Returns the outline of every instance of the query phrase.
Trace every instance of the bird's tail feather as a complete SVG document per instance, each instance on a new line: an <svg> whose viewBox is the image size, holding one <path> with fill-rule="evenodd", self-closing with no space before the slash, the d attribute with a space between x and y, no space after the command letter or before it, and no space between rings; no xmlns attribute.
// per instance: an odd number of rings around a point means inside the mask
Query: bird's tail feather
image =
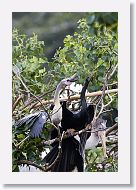
<svg viewBox="0 0 136 190"><path fill-rule="evenodd" d="M70 138L63 140L62 145L62 152L59 158L55 163L51 169L51 172L70 172L74 170L77 166L77 170L79 171L83 171L83 159L82 157L79 153L78 147L79 145L77 141L73 137L71 138ZM44 163L52 164L55 160L58 154L58 145L57 143L45 157L43 160Z"/></svg>

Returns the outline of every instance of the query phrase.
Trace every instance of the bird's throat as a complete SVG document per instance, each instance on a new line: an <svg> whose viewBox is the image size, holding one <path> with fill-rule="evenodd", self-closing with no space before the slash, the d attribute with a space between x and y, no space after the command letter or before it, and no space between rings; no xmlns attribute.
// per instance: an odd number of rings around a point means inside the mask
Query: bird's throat
<svg viewBox="0 0 136 190"><path fill-rule="evenodd" d="M62 88L62 85L59 83L56 89L54 97L54 105L57 106L55 105L59 106L60 104L59 95L60 97L60 92Z"/></svg>

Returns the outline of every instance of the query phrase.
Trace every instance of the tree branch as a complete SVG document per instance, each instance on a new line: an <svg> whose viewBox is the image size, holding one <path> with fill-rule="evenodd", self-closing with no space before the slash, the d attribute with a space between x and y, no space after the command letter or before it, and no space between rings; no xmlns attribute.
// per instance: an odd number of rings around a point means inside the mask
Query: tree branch
<svg viewBox="0 0 136 190"><path fill-rule="evenodd" d="M92 125L90 124L88 124L85 128L79 131L72 132L72 135L70 132L70 134L66 131L63 136L63 139L69 138L69 137L78 135L84 132L86 132L95 133L91 131L91 129ZM45 145L50 145L54 143L54 142L58 142L59 140L59 138L57 137L55 138L50 140L44 141L41 143ZM113 131L113 130L117 129L118 124L117 123L115 124L111 127L109 127L106 131L106 136L109 136L107 135ZM95 132L97 132L96 130Z"/></svg>
<svg viewBox="0 0 136 190"><path fill-rule="evenodd" d="M59 142L59 148L58 146L59 149L58 154L56 158L53 163L48 166L47 165L43 166L39 165L36 163L31 161L25 160L21 160L17 162L18 165L25 164L33 166L43 171L44 172L46 172L50 170L55 164L58 160L61 154L62 150L61 145L62 145L62 141L64 133L63 132L61 138L62 139L58 138Z"/></svg>
<svg viewBox="0 0 136 190"><path fill-rule="evenodd" d="M30 109L32 109L37 104L37 102L39 102L40 101L35 98L31 100L25 106L20 109L22 112L25 108L32 104L32 105ZM55 90L55 88L49 91L44 93L45 93L36 97L42 100L45 95L52 93ZM34 101L35 103L33 103ZM32 103L33 103L33 104Z"/></svg>
<svg viewBox="0 0 136 190"><path fill-rule="evenodd" d="M113 130L117 130L118 126L118 123L115 124L111 127L106 130L106 136L109 136L107 135L113 131Z"/></svg>
<svg viewBox="0 0 136 190"><path fill-rule="evenodd" d="M14 111L16 107L22 99L23 97L23 95L19 95L21 96L18 96L16 100L13 104L12 109L12 113Z"/></svg>
<svg viewBox="0 0 136 190"><path fill-rule="evenodd" d="M95 113L94 114L94 120L93 118L94 122L102 113L104 108L111 104L111 103L113 100L112 96L110 95L108 87L108 83L107 83L113 75L115 72L118 66L118 64L112 67L114 68L111 68L111 63L110 61L110 65L106 72L104 74L104 78L103 76L104 80L104 83L102 89L103 89L102 92L101 96L97 104L96 105ZM105 96L105 93L106 89L108 93L107 94L110 100L107 104L106 103L105 105L103 100ZM98 108L101 103L101 107L99 113L98 110ZM97 111L98 113L97 115Z"/></svg>
<svg viewBox="0 0 136 190"><path fill-rule="evenodd" d="M85 97L89 97L100 96L102 95L102 91L96 91L98 92L86 93ZM71 101L80 99L80 95L73 95L72 97L71 95L69 99L67 98L60 98L60 101L69 100L70 100ZM51 100L43 100L41 101L43 105L45 105L50 104L54 102L52 98ZM105 94L111 93L115 93L118 92L118 89L110 89L112 90L107 90L106 89ZM41 103L38 103L33 107L36 108L38 107L41 106Z"/></svg>
<svg viewBox="0 0 136 190"><path fill-rule="evenodd" d="M38 164L28 160L21 160L16 163L19 165L25 164L33 166L40 169L41 170L45 172L47 171L45 167L38 165Z"/></svg>
<svg viewBox="0 0 136 190"><path fill-rule="evenodd" d="M28 92L36 99L39 101L42 106L44 110L48 115L49 120L51 121L50 116L48 113L48 112L40 99L40 98L35 95L31 92L23 81L21 77L20 78L20 74L19 74L13 70L14 73L18 79L24 87L26 90ZM16 65L16 67L17 67L17 66Z"/></svg>
<svg viewBox="0 0 136 190"><path fill-rule="evenodd" d="M59 148L58 154L56 158L53 163L49 165L46 169L46 171L49 171L56 163L60 157L62 152L62 142L64 134L64 132L63 132L60 140L60 137L59 140L59 145L58 150Z"/></svg>

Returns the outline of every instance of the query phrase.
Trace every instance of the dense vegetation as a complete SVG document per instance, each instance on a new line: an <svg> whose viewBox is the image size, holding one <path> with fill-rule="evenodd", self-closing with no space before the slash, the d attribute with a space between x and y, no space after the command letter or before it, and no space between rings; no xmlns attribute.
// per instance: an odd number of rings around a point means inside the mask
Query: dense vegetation
<svg viewBox="0 0 136 190"><path fill-rule="evenodd" d="M105 82L105 75L111 76L107 82L108 89L117 89L117 81L118 83L117 75L118 53L117 19L117 13L86 13L85 18L80 19L77 23L77 28L73 34L66 35L63 41L63 45L57 49L52 59L45 56L46 48L46 42L39 40L37 35L34 32L30 37L23 33L16 28L13 29L13 123L24 116L37 110L45 109L49 111L49 104L42 104L39 106L36 105L43 100L48 100L52 99L56 85L62 79L77 73L79 77L78 84L83 84L86 77L92 75L92 79L88 89L89 92L93 92L101 90ZM46 147L42 143L43 140L48 140L51 126L52 125L46 124L43 132L41 138L30 139L24 142L22 146L19 147L15 146L26 137L28 133L25 128L17 130L13 129L13 171L18 171L18 162L21 160L28 160L36 163L41 164L42 151L46 151ZM86 165L86 171L118 171L118 152L117 127L108 133L107 142L107 150L108 158L104 159L103 160L101 144L95 149L86 151L85 157ZM103 101L103 104L109 104L101 114L107 121L107 127L111 127L117 124L118 120L117 121L118 104L117 93L111 93L113 94L108 94L102 97ZM97 105L98 101L97 98L92 97L88 97L86 101L91 102ZM96 112L100 113L100 106ZM77 93L73 92L71 93L75 94Z"/></svg>

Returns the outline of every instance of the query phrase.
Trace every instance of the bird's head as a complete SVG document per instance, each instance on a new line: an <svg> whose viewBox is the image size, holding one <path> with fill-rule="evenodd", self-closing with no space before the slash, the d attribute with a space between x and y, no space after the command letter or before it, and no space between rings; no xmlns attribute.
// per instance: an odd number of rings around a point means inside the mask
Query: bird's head
<svg viewBox="0 0 136 190"><path fill-rule="evenodd" d="M60 103L64 109L65 107L66 109L66 105L67 101L60 101ZM52 103L49 107L50 110L53 110L55 105Z"/></svg>
<svg viewBox="0 0 136 190"><path fill-rule="evenodd" d="M66 79L64 79L61 81L61 85L65 88L67 86L69 86L74 82L78 80L78 78L77 74L74 74L74 75Z"/></svg>
<svg viewBox="0 0 136 190"><path fill-rule="evenodd" d="M99 130L99 132L104 131L105 131L107 127L106 126L107 120L105 120L101 118L97 118L97 119L93 125L93 129L92 127L93 132L96 132L96 134Z"/></svg>

